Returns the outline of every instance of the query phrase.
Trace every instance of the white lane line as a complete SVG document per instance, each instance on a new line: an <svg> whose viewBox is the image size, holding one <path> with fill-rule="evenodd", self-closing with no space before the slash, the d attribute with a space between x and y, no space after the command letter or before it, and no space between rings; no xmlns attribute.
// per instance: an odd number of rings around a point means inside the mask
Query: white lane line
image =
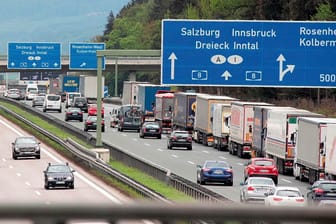
<svg viewBox="0 0 336 224"><path fill-rule="evenodd" d="M144 143L145 146L152 146L148 143Z"/></svg>
<svg viewBox="0 0 336 224"><path fill-rule="evenodd" d="M208 151L204 150L201 152L208 153L210 153Z"/></svg>
<svg viewBox="0 0 336 224"><path fill-rule="evenodd" d="M6 158L2 158L2 161L5 162L7 161Z"/></svg>
<svg viewBox="0 0 336 224"><path fill-rule="evenodd" d="M40 196L42 194L38 191L35 191L36 195Z"/></svg>
<svg viewBox="0 0 336 224"><path fill-rule="evenodd" d="M220 159L227 160L227 158L222 156L219 156Z"/></svg>
<svg viewBox="0 0 336 224"><path fill-rule="evenodd" d="M138 138L133 138L132 140L134 141L138 141Z"/></svg>
<svg viewBox="0 0 336 224"><path fill-rule="evenodd" d="M238 162L237 165L243 166L245 164Z"/></svg>
<svg viewBox="0 0 336 224"><path fill-rule="evenodd" d="M122 136L127 137L127 134L122 134Z"/></svg>
<svg viewBox="0 0 336 224"><path fill-rule="evenodd" d="M280 179L283 181L289 183L293 183L289 180L285 179Z"/></svg>
<svg viewBox="0 0 336 224"><path fill-rule="evenodd" d="M28 186L31 186L31 184L27 181L24 183Z"/></svg>
<svg viewBox="0 0 336 224"><path fill-rule="evenodd" d="M15 174L19 177L21 177L21 173L17 173Z"/></svg>
<svg viewBox="0 0 336 224"><path fill-rule="evenodd" d="M195 163L191 161L187 161L188 163L194 165Z"/></svg>
<svg viewBox="0 0 336 224"><path fill-rule="evenodd" d="M177 158L178 158L178 156L174 154L173 153L172 157Z"/></svg>
<svg viewBox="0 0 336 224"><path fill-rule="evenodd" d="M115 197L97 185L82 175L76 172L75 173L74 175L81 179L83 182L87 182L86 183L97 191L104 195L107 198L115 203L120 204L121 204L121 201L116 197ZM51 153L45 149L41 147L41 151L49 156L53 160L58 163L62 163L63 162ZM0 124L1 123L10 129L18 135L21 136L23 136L23 134L15 129L11 126L2 120L0 120Z"/></svg>
<svg viewBox="0 0 336 224"><path fill-rule="evenodd" d="M163 149L159 148L156 150L163 152L161 151L165 151Z"/></svg>
<svg viewBox="0 0 336 224"><path fill-rule="evenodd" d="M15 168L11 165L8 167L11 169Z"/></svg>

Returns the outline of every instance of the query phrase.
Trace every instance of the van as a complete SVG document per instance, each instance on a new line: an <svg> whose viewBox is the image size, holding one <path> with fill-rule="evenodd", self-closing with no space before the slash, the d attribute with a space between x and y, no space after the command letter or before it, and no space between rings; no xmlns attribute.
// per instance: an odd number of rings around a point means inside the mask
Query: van
<svg viewBox="0 0 336 224"><path fill-rule="evenodd" d="M65 108L71 107L72 105L72 103L75 97L81 97L81 93L79 92L67 92L66 95L65 104Z"/></svg>
<svg viewBox="0 0 336 224"><path fill-rule="evenodd" d="M28 84L26 87L25 96L26 100L32 100L37 94L38 96L38 85L36 84Z"/></svg>
<svg viewBox="0 0 336 224"><path fill-rule="evenodd" d="M49 110L56 111L58 111L60 114L62 111L61 97L60 95L52 94L47 94L45 97L45 99L43 105L43 112L45 112Z"/></svg>

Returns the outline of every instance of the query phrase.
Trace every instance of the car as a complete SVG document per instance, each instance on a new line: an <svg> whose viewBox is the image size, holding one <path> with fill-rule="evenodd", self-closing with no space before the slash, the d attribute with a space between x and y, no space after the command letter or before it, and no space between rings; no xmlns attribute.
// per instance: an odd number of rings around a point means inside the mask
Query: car
<svg viewBox="0 0 336 224"><path fill-rule="evenodd" d="M97 116L97 104L89 104L88 107L88 116ZM101 111L101 115L103 119L104 116L104 107L102 104Z"/></svg>
<svg viewBox="0 0 336 224"><path fill-rule="evenodd" d="M68 163L62 164L54 164L48 163L48 164L47 168L43 171L44 175L44 188L46 189L58 187L63 187L67 188L74 189L74 174L72 174L76 171L74 170L70 167Z"/></svg>
<svg viewBox="0 0 336 224"><path fill-rule="evenodd" d="M233 186L233 172L232 167L228 162L224 161L210 160L206 160L203 165L197 165L197 183L199 183L202 185L206 184L208 182L212 182L223 183L229 186Z"/></svg>
<svg viewBox="0 0 336 224"><path fill-rule="evenodd" d="M295 187L284 186L280 186L275 188L274 192L271 192L265 193L265 198L264 202L266 207L280 206L289 207L302 207L306 206L306 202L304 197L299 188Z"/></svg>
<svg viewBox="0 0 336 224"><path fill-rule="evenodd" d="M266 196L265 193L274 192L276 186L273 180L273 179L266 177L249 177L243 182L239 184L241 185L240 192L240 202L245 203L251 202L260 203L264 203L264 200Z"/></svg>
<svg viewBox="0 0 336 224"><path fill-rule="evenodd" d="M7 93L6 97L9 98L17 100L19 100L21 96L20 94L20 90L18 89L9 89L7 92Z"/></svg>
<svg viewBox="0 0 336 224"><path fill-rule="evenodd" d="M77 107L81 109L82 111L87 112L88 112L88 107L87 98L85 97L74 97L74 98L72 102L72 107Z"/></svg>
<svg viewBox="0 0 336 224"><path fill-rule="evenodd" d="M12 142L12 158L15 160L19 158L20 157L34 157L38 159L40 159L41 152L40 147L40 142L33 136L20 136L16 138L14 142Z"/></svg>
<svg viewBox="0 0 336 224"><path fill-rule="evenodd" d="M162 130L160 126L159 122L144 122L141 127L140 129L139 136L140 138L151 137L155 137L159 139L161 139L162 134Z"/></svg>
<svg viewBox="0 0 336 224"><path fill-rule="evenodd" d="M95 130L97 129L97 117L95 116L88 116L84 123L84 131ZM103 118L102 117L101 126L101 131L104 132L105 130L105 123Z"/></svg>
<svg viewBox="0 0 336 224"><path fill-rule="evenodd" d="M45 99L43 105L43 112L50 111L48 110L57 111L60 113L62 112L62 109L61 96L54 94L47 94L45 97Z"/></svg>
<svg viewBox="0 0 336 224"><path fill-rule="evenodd" d="M32 100L32 107L43 106L44 100L45 100L45 96L39 95L35 96Z"/></svg>
<svg viewBox="0 0 336 224"><path fill-rule="evenodd" d="M30 90L26 92L25 97L26 100L31 100L36 96L38 95L38 90L36 89L30 89Z"/></svg>
<svg viewBox="0 0 336 224"><path fill-rule="evenodd" d="M249 159L244 169L244 175L245 181L248 177L257 176L268 177L272 178L275 184L278 184L278 170L275 163L274 159L270 158L257 157Z"/></svg>
<svg viewBox="0 0 336 224"><path fill-rule="evenodd" d="M77 120L81 122L83 122L83 113L81 109L80 108L72 107L68 107L70 108L66 109L65 116L65 121L73 120Z"/></svg>
<svg viewBox="0 0 336 224"><path fill-rule="evenodd" d="M192 150L192 138L189 133L188 131L176 130L174 131L172 131L167 137L167 147L168 149L172 149L175 147L184 147L188 149L188 150Z"/></svg>
<svg viewBox="0 0 336 224"><path fill-rule="evenodd" d="M316 205L322 200L336 200L336 181L334 180L316 180L312 185L308 187L307 195L307 202L309 206Z"/></svg>

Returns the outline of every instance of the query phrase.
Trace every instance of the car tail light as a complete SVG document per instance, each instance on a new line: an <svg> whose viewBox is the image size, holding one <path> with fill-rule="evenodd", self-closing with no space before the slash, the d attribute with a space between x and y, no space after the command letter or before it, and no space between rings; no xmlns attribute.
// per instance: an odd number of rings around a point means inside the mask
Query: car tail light
<svg viewBox="0 0 336 224"><path fill-rule="evenodd" d="M90 121L85 122L89 125L93 123Z"/></svg>
<svg viewBox="0 0 336 224"><path fill-rule="evenodd" d="M211 170L208 168L202 168L203 173L204 172L207 172Z"/></svg>
<svg viewBox="0 0 336 224"><path fill-rule="evenodd" d="M285 162L285 166L289 166L292 167L293 165L294 164L290 161L286 161L288 162Z"/></svg>
<svg viewBox="0 0 336 224"><path fill-rule="evenodd" d="M174 135L172 138L173 141L176 141L177 139L176 135L175 137Z"/></svg>
<svg viewBox="0 0 336 224"><path fill-rule="evenodd" d="M317 194L323 194L324 192L324 190L319 188L315 188L317 189L314 189L314 192Z"/></svg>
<svg viewBox="0 0 336 224"><path fill-rule="evenodd" d="M250 149L250 147L248 146L243 146L243 151L249 151Z"/></svg>
<svg viewBox="0 0 336 224"><path fill-rule="evenodd" d="M297 198L296 201L299 202L304 202L304 198Z"/></svg>
<svg viewBox="0 0 336 224"><path fill-rule="evenodd" d="M68 113L68 115L73 113L69 112L66 112L67 115Z"/></svg>
<svg viewBox="0 0 336 224"><path fill-rule="evenodd" d="M282 201L283 199L279 197L273 197L273 201Z"/></svg>
<svg viewBox="0 0 336 224"><path fill-rule="evenodd" d="M226 172L233 173L233 170L229 168L230 169L226 169Z"/></svg>
<svg viewBox="0 0 336 224"><path fill-rule="evenodd" d="M249 191L254 191L256 189L254 187L250 186L246 189Z"/></svg>
<svg viewBox="0 0 336 224"><path fill-rule="evenodd" d="M187 141L191 142L192 140L192 138L191 137L187 137Z"/></svg>

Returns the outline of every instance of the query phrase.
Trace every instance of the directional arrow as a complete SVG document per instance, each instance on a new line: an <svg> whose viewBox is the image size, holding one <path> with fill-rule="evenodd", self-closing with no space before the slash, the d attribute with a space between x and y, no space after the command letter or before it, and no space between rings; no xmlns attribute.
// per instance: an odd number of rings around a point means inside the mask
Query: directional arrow
<svg viewBox="0 0 336 224"><path fill-rule="evenodd" d="M224 79L227 80L231 77L233 76L230 74L231 73L226 70L221 76L222 77L226 78Z"/></svg>
<svg viewBox="0 0 336 224"><path fill-rule="evenodd" d="M11 62L11 66L14 67L15 65L15 63L13 62Z"/></svg>
<svg viewBox="0 0 336 224"><path fill-rule="evenodd" d="M82 62L80 65L80 67L85 67L86 66L86 62Z"/></svg>
<svg viewBox="0 0 336 224"><path fill-rule="evenodd" d="M59 64L56 62L54 63L54 67L58 67Z"/></svg>
<svg viewBox="0 0 336 224"><path fill-rule="evenodd" d="M33 63L32 66L35 67L38 65L35 63Z"/></svg>
<svg viewBox="0 0 336 224"><path fill-rule="evenodd" d="M293 73L295 66L296 65L287 65L287 67L284 71L283 69L283 65L284 61L286 61L285 57L284 57L281 53L277 59L278 62L279 60L279 81L282 81L284 77L288 72Z"/></svg>
<svg viewBox="0 0 336 224"><path fill-rule="evenodd" d="M174 52L172 53L171 54L168 59L171 60L171 80L174 80L175 72L175 60L177 60L177 58Z"/></svg>

